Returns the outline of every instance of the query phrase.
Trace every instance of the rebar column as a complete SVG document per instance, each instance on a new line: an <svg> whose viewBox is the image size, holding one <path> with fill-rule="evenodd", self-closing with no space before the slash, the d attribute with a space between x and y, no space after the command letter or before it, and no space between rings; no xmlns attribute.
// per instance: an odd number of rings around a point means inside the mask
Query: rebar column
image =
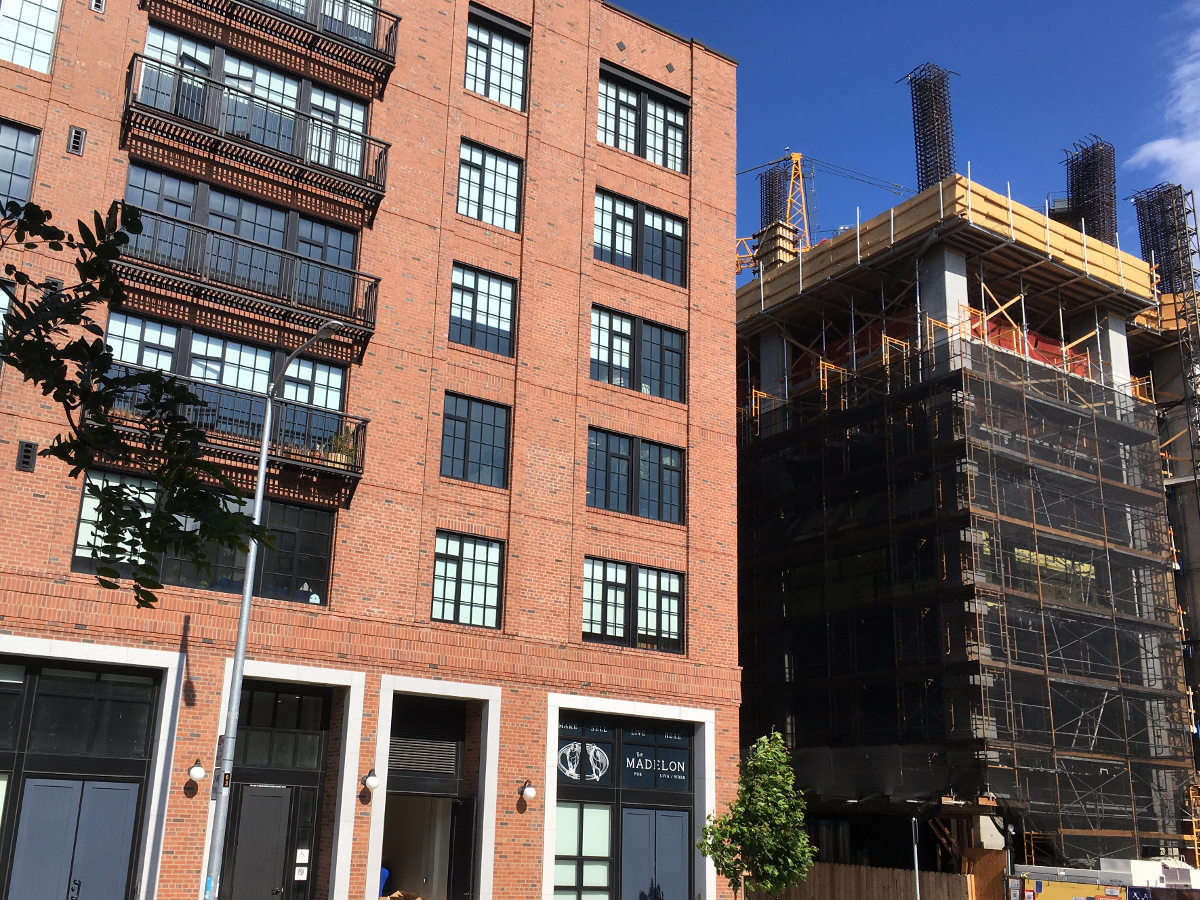
<svg viewBox="0 0 1200 900"><path fill-rule="evenodd" d="M916 156L918 192L937 183L957 171L949 87L950 71L928 62L914 69L906 78L911 90Z"/></svg>
<svg viewBox="0 0 1200 900"><path fill-rule="evenodd" d="M1117 231L1115 153L1113 145L1092 134L1090 142L1077 142L1065 159L1068 175L1068 203L1073 218L1080 220L1087 234L1110 245L1116 245Z"/></svg>

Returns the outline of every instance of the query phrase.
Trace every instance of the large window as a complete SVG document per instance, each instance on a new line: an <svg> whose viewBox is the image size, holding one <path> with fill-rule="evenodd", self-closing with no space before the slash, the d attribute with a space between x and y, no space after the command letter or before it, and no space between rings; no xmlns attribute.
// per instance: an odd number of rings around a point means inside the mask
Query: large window
<svg viewBox="0 0 1200 900"><path fill-rule="evenodd" d="M681 332L637 318L623 315L594 306L591 318L590 378L676 401L684 400L683 362L684 358L684 337Z"/></svg>
<svg viewBox="0 0 1200 900"><path fill-rule="evenodd" d="M512 356L512 333L516 286L512 280L456 263L453 268L449 337L450 341L506 356Z"/></svg>
<svg viewBox="0 0 1200 900"><path fill-rule="evenodd" d="M356 177L363 175L367 125L367 106L361 101L214 46L151 24L144 49L148 60L139 87L138 102L209 127L219 126L222 132L289 155L302 156L309 162ZM214 79L226 87L219 98L208 99L209 92L219 89L207 79Z"/></svg>
<svg viewBox="0 0 1200 900"><path fill-rule="evenodd" d="M38 142L38 132L0 120L0 207L10 201L25 203L30 200L34 166Z"/></svg>
<svg viewBox="0 0 1200 900"><path fill-rule="evenodd" d="M597 259L677 285L684 285L684 254L686 225L683 220L633 201L599 190L595 197L594 224L594 255Z"/></svg>
<svg viewBox="0 0 1200 900"><path fill-rule="evenodd" d="M497 541L442 531L436 533L432 618L436 620L493 628L499 625L502 577L502 544Z"/></svg>
<svg viewBox="0 0 1200 900"><path fill-rule="evenodd" d="M521 170L521 161L465 141L461 143L457 208L459 214L514 232L519 230Z"/></svg>
<svg viewBox="0 0 1200 900"><path fill-rule="evenodd" d="M584 578L583 634L584 640L675 652L683 650L683 577L679 573L589 557L585 559Z"/></svg>
<svg viewBox="0 0 1200 900"><path fill-rule="evenodd" d="M686 171L687 117L687 100L669 90L642 80L628 73L621 73L604 66L600 75L597 138L601 143L635 154L674 171Z"/></svg>
<svg viewBox="0 0 1200 900"><path fill-rule="evenodd" d="M509 420L509 411L506 407L454 394L445 395L440 475L496 487L506 487Z"/></svg>
<svg viewBox="0 0 1200 900"><path fill-rule="evenodd" d="M524 110L526 59L529 36L527 29L473 6L468 24L468 35L465 78L466 89L517 110Z"/></svg>
<svg viewBox="0 0 1200 900"><path fill-rule="evenodd" d="M0 59L42 73L50 73L61 0L5 0L0 5Z"/></svg>
<svg viewBox="0 0 1200 900"><path fill-rule="evenodd" d="M255 581L255 593L260 596L313 604L325 604L329 586L333 515L330 511L298 506L274 500L264 500L263 522L272 537L271 543L261 547ZM214 545L208 547L210 571L199 571L188 561L168 552L160 561L160 577L164 583L231 593L241 593L245 569L245 554ZM113 536L107 546L100 546L102 537L98 532L98 502L89 490L85 490L80 512L74 555L76 569L89 569L99 556L117 563L129 560L129 547ZM127 475L93 471L86 474L87 484L96 486L125 485L136 491L140 501L147 505L153 503L157 487L152 481ZM249 500L242 509L249 513Z"/></svg>
<svg viewBox="0 0 1200 900"><path fill-rule="evenodd" d="M683 510L683 450L611 432L589 428L587 504L591 507L633 514L666 522L681 523ZM632 474L635 460L637 464L637 475Z"/></svg>

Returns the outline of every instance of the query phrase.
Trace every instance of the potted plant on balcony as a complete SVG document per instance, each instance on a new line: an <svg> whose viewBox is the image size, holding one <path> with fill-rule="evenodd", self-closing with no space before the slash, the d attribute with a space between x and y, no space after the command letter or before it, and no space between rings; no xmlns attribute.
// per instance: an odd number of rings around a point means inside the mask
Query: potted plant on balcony
<svg viewBox="0 0 1200 900"><path fill-rule="evenodd" d="M353 432L348 428L343 428L331 436L325 444L325 455L327 462L340 468L348 468L354 463L355 445Z"/></svg>

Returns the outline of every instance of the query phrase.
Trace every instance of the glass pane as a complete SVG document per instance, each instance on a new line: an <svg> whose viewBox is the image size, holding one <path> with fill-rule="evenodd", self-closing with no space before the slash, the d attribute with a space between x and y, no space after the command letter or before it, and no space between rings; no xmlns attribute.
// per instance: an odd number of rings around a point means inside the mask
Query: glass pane
<svg viewBox="0 0 1200 900"><path fill-rule="evenodd" d="M0 664L0 683L9 684L22 684L24 681L24 666L17 664Z"/></svg>
<svg viewBox="0 0 1200 900"><path fill-rule="evenodd" d="M556 890L553 896L555 900L576 900L576 894L574 890L562 891Z"/></svg>
<svg viewBox="0 0 1200 900"><path fill-rule="evenodd" d="M611 808L605 805L585 805L583 809L583 824L582 855L605 857L610 854L610 830Z"/></svg>
<svg viewBox="0 0 1200 900"><path fill-rule="evenodd" d="M609 869L609 863L597 861L585 861L583 864L583 886L590 887L608 887Z"/></svg>
<svg viewBox="0 0 1200 900"><path fill-rule="evenodd" d="M561 802L557 805L556 828L556 838L555 855L572 856L578 855L579 849L578 837L579 831L579 804Z"/></svg>
<svg viewBox="0 0 1200 900"><path fill-rule="evenodd" d="M599 891L592 890L581 892L579 896L580 900L610 900L610 893L607 891Z"/></svg>
<svg viewBox="0 0 1200 900"><path fill-rule="evenodd" d="M575 884L576 872L576 863L573 861L556 861L555 866L555 886L572 886Z"/></svg>

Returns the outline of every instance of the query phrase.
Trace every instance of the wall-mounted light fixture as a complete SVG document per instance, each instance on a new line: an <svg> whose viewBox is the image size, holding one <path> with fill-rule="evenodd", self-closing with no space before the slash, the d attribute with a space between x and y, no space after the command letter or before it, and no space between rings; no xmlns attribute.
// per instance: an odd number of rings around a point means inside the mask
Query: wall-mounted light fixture
<svg viewBox="0 0 1200 900"><path fill-rule="evenodd" d="M194 764L189 767L187 771L187 775L192 781L199 782L203 780L207 774L202 764L200 759L197 759Z"/></svg>
<svg viewBox="0 0 1200 900"><path fill-rule="evenodd" d="M368 773L361 778L362 785L369 791L373 793L380 786L380 779L373 767Z"/></svg>
<svg viewBox="0 0 1200 900"><path fill-rule="evenodd" d="M529 779L526 779L520 787L518 791L518 799L532 800L536 797L537 791Z"/></svg>

